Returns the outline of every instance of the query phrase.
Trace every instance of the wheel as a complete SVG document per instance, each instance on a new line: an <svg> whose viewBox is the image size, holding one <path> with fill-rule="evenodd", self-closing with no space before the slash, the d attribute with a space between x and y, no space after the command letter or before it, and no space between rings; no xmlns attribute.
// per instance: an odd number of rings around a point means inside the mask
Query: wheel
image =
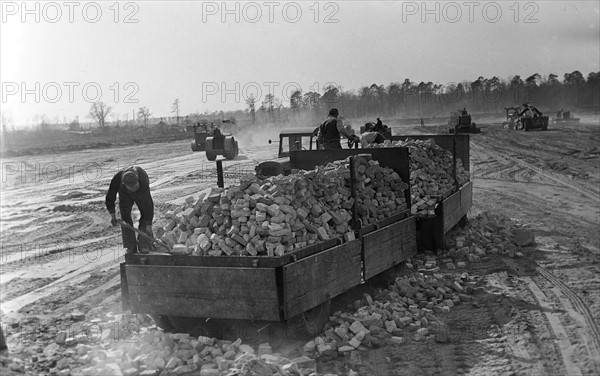
<svg viewBox="0 0 600 376"><path fill-rule="evenodd" d="M168 316L168 320L170 321L172 325L174 330L181 333L188 333L194 330L202 321L201 319L193 317L175 316Z"/></svg>
<svg viewBox="0 0 600 376"><path fill-rule="evenodd" d="M288 321L288 325L292 326L298 334L311 338L317 337L322 330L329 319L329 313L331 305L330 299L327 301L289 320Z"/></svg>
<svg viewBox="0 0 600 376"><path fill-rule="evenodd" d="M200 149L195 142L196 141L192 141L191 146L192 151L195 152L200 151Z"/></svg>
<svg viewBox="0 0 600 376"><path fill-rule="evenodd" d="M224 150L224 157L229 160L235 159L237 155L237 150L236 146L237 142L231 137L229 137L225 139Z"/></svg>
<svg viewBox="0 0 600 376"><path fill-rule="evenodd" d="M216 153L208 152L207 150L206 155L207 159L210 161L215 161L217 156L217 154Z"/></svg>
<svg viewBox="0 0 600 376"><path fill-rule="evenodd" d="M151 316L157 326L165 331L169 331L167 332L173 331L173 329L175 329L168 316L159 315L155 315L153 314L149 316Z"/></svg>
<svg viewBox="0 0 600 376"><path fill-rule="evenodd" d="M520 121L522 120L518 120L515 125L515 129L518 130L523 130L524 127L522 122Z"/></svg>

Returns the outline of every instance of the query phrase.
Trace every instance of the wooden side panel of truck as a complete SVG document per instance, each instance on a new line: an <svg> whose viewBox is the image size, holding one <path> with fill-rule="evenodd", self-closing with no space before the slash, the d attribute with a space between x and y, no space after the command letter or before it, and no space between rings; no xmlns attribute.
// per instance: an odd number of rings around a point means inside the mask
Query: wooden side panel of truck
<svg viewBox="0 0 600 376"><path fill-rule="evenodd" d="M275 268L206 267L139 265L125 265L127 280L129 302L133 312L192 317L217 317L227 319L241 319L278 321L280 317L279 307L278 284Z"/></svg>

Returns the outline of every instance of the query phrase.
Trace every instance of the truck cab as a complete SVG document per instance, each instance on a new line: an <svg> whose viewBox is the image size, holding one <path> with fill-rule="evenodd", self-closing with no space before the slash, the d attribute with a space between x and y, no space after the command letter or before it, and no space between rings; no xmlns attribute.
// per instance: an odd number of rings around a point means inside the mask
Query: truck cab
<svg viewBox="0 0 600 376"><path fill-rule="evenodd" d="M309 150L318 149L317 135L318 131L318 127L314 128L310 127L305 127L301 128L293 128L282 130L279 135L279 145L278 158L289 157L290 151L297 150ZM269 144L273 141L269 140Z"/></svg>
<svg viewBox="0 0 600 376"><path fill-rule="evenodd" d="M255 168L257 176L265 177L276 176L281 174L286 175L291 172L289 155L291 151L300 150L315 150L319 149L318 140L317 142L318 127L303 127L299 128L291 128L282 130L279 135L279 145L277 159L262 162ZM274 143L270 139L269 144Z"/></svg>

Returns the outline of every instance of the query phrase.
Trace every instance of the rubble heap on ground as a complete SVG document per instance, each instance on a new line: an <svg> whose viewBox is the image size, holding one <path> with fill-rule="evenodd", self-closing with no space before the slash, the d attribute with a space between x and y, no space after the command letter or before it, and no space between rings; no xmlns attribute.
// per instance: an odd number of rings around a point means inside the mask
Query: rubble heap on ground
<svg viewBox="0 0 600 376"><path fill-rule="evenodd" d="M180 375L211 376L241 376L268 375L291 376L310 375L316 373L316 360L305 356L287 358L273 351L269 343L261 343L257 347L242 343L241 339L230 341L203 336L192 336L187 333L168 333L158 329L147 315L123 314L115 315L108 313L106 319L94 319L94 324L79 327L80 331L75 335L73 328L58 332L54 342L43 348L35 344L21 350L30 354L31 363L14 358L8 365L8 369L19 374L48 374L60 376L164 376Z"/></svg>
<svg viewBox="0 0 600 376"><path fill-rule="evenodd" d="M446 276L416 272L397 278L389 288L380 290L375 300L366 293L362 300L355 303L357 310L352 314L340 312L334 313L323 334L307 344L305 350L321 354L333 351L343 353L355 350L366 350L388 344L401 344L409 340L424 340L428 337L439 336L435 329L439 322L435 314L446 314L455 306L471 300L471 295L475 290L476 281L466 273L459 276ZM435 255L426 261L435 263Z"/></svg>
<svg viewBox="0 0 600 376"><path fill-rule="evenodd" d="M534 242L534 236L530 231L520 228L514 221L509 218L489 212L485 212L475 217L469 219L469 225L463 228L458 227L453 231L451 240L449 243L447 255L456 259L465 261L476 262L480 261L481 257L487 254L494 254L513 257L520 255L519 248L529 245Z"/></svg>
<svg viewBox="0 0 600 376"><path fill-rule="evenodd" d="M351 210L354 201L350 195L350 179L349 160L333 162L310 171L298 171L288 176L277 176L262 180L252 175L241 178L240 185L221 189L210 188L196 197L189 197L183 206L166 213L165 218L158 223L157 237L173 248L173 253L216 256L229 255L252 256L279 256L317 242L343 236L348 240L354 240L354 233L350 227L352 215ZM364 223L369 223L406 209L407 205L404 192L408 187L392 169L381 167L369 154L356 157L357 214Z"/></svg>
<svg viewBox="0 0 600 376"><path fill-rule="evenodd" d="M421 140L407 138L403 141L391 141L387 140L381 144L371 144L367 147L375 148L390 147L408 147L410 155L411 212L418 216L433 216L436 205L456 189L453 176L453 157L451 152L437 145L433 139ZM456 174L459 187L469 181L469 173L464 167L462 161L457 158Z"/></svg>

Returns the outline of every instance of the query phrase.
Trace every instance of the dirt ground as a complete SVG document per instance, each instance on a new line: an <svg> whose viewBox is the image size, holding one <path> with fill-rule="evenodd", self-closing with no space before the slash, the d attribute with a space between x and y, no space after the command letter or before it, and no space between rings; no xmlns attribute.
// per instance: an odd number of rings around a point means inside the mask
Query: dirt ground
<svg viewBox="0 0 600 376"><path fill-rule="evenodd" d="M600 157L600 121L598 116L582 118L582 123L558 126L552 123L548 131L517 132L503 129L497 124L481 124L484 133L471 135L471 179L474 183L472 218L483 212L503 214L535 233L535 244L522 250L524 257L512 258L493 255L458 272L480 277L484 292L475 295L473 303L460 305L444 317L448 338L444 341L414 341L336 357L323 357L318 361L319 373L374 375L507 375L559 375L600 374ZM110 180L118 169L134 162L149 171L157 218L189 196L216 184L215 164L207 161L203 153L192 153L187 140L114 148L81 150L65 153L2 159L0 299L3 329L7 337L11 357L19 360L31 374L49 374L54 364L41 362L31 354L53 343L57 332L73 326L70 314L74 309L83 312L87 323L121 313L119 263L123 260L119 229L110 226L110 218L104 206L104 196ZM257 162L275 157L277 145L260 144L254 140L240 140L240 155L235 161L225 161L225 184L234 184L243 173L252 173ZM279 337L271 340L276 351L286 354L301 353L303 341ZM393 130L398 133L448 133L445 125ZM351 300L366 290L377 297L377 287L366 284L343 298Z"/></svg>

